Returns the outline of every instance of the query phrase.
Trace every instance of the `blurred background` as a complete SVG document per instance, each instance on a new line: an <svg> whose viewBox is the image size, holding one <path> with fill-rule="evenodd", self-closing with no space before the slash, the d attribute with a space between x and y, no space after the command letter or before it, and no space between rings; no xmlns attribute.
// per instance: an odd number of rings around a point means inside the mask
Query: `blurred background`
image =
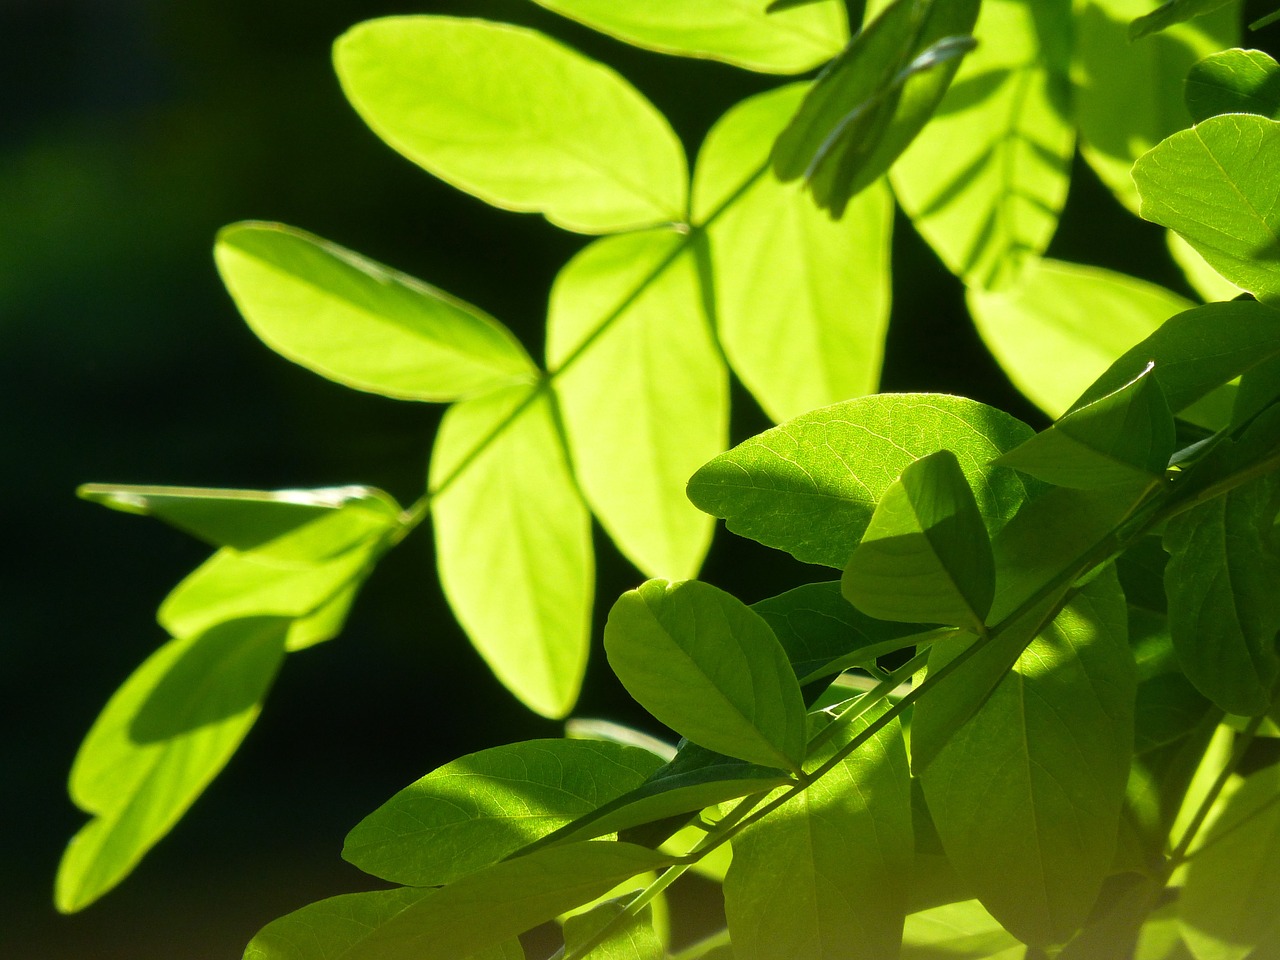
<svg viewBox="0 0 1280 960"><path fill-rule="evenodd" d="M240 219L280 220L306 229L444 288L503 319L538 356L546 296L558 268L587 241L535 218L496 211L434 180L380 143L344 102L329 63L330 44L349 25L378 15L442 12L491 17L540 27L619 68L670 117L692 155L710 123L736 100L777 82L726 67L636 51L554 17L526 0L331 0L322 4L293 0L0 0L0 76L7 93L0 121L0 438L5 537L0 597L0 956L30 960L233 960L263 923L315 899L373 885L339 858L344 832L399 788L459 754L561 730L520 707L489 675L443 605L425 527L387 558L365 588L344 636L288 660L259 722L233 761L175 830L121 887L80 915L61 918L50 903L61 848L85 820L65 796L65 778L77 746L112 690L164 639L153 610L171 587L208 554L202 545L153 521L121 515L74 499L76 484L92 481L265 488L363 483L383 487L406 504L418 496L439 409L346 391L273 355L241 323L214 272L210 251L216 229ZM903 222L895 239L895 305L884 387L965 393L1043 425L990 360L965 319L960 288ZM1189 293L1164 256L1162 232L1123 213L1082 167L1052 255L1123 269ZM721 533L703 577L754 601L809 578L800 565ZM637 722L636 710L605 669L598 647L578 714ZM601 623L611 598L642 579L599 537ZM737 391L733 429L735 442L768 425L749 398Z"/></svg>

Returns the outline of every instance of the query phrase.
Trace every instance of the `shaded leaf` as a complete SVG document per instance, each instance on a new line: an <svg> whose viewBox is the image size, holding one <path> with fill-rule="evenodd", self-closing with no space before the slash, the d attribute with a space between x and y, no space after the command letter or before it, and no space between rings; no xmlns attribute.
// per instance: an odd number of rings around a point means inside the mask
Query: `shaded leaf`
<svg viewBox="0 0 1280 960"><path fill-rule="evenodd" d="M565 947L566 953L579 949L607 924L614 924L606 938L583 956L592 960L663 960L665 953L662 943L654 928L652 910L648 905L637 914L618 920L626 909L626 903L615 900L609 900L584 913L568 917L564 924Z"/></svg>
<svg viewBox="0 0 1280 960"><path fill-rule="evenodd" d="M872 392L878 384L891 297L889 258L893 208L891 195L883 184L873 184L852 200L843 217L835 221L813 203L800 184L783 185L767 166L767 151L760 144L773 139L794 113L805 88L795 85L750 98L731 109L710 131L699 154L694 176L693 211L695 222L706 222L706 243L717 330L730 364L770 417L777 422L823 405Z"/></svg>
<svg viewBox="0 0 1280 960"><path fill-rule="evenodd" d="M442 885L493 863L639 786L663 764L661 760L644 750L615 743L587 740L534 740L493 748L464 756L441 767L402 790L361 821L346 837L342 857L362 870L390 882L418 886Z"/></svg>
<svg viewBox="0 0 1280 960"><path fill-rule="evenodd" d="M806 752L805 713L800 691L783 650L767 624L738 599L710 585L696 581L673 583L654 579L624 595L612 607L603 636L609 661L627 691L658 720L707 749L768 766L798 770Z"/></svg>
<svg viewBox="0 0 1280 960"><path fill-rule="evenodd" d="M787 74L806 72L838 54L848 39L848 26L843 4L835 0L808 0L804 7L775 13L767 9L769 0L749 0L727 4L718 0L651 0L640 6L618 3L614 0L534 0L542 6L636 46L671 54L706 58L761 72Z"/></svg>
<svg viewBox="0 0 1280 960"><path fill-rule="evenodd" d="M996 532L1026 499L1028 487L1016 472L988 466L991 460L1033 434L1030 427L994 408L962 398L930 394L882 394L840 403L805 414L745 441L703 466L689 482L688 495L698 508L725 519L729 530L788 552L800 560L842 569L869 523L876 504L909 463L942 448L951 450L959 461L989 531Z"/></svg>
<svg viewBox="0 0 1280 960"><path fill-rule="evenodd" d="M352 388L403 399L446 401L536 377L536 368L513 334L494 318L444 292L307 233L280 224L244 222L220 230L214 252L221 278L252 331L277 353L321 375Z"/></svg>
<svg viewBox="0 0 1280 960"><path fill-rule="evenodd" d="M1131 23L1129 34L1131 40L1136 40L1167 29L1171 26L1210 13L1233 2L1233 0L1168 0L1155 10L1138 18Z"/></svg>
<svg viewBox="0 0 1280 960"><path fill-rule="evenodd" d="M579 484L602 525L625 555L649 576L690 577L697 573L712 537L712 521L689 504L683 490L689 475L728 444L728 376L711 333L694 260L682 236L672 231L650 231L600 239L583 250L561 271L552 290L547 331L547 354Z"/></svg>
<svg viewBox="0 0 1280 960"><path fill-rule="evenodd" d="M71 772L69 792L77 806L95 817L72 838L62 859L55 884L55 903L62 912L79 911L113 888L172 827L227 762L252 725L284 655L287 620L256 617L219 625L202 634L171 640L149 657L113 695L81 745Z"/></svg>
<svg viewBox="0 0 1280 960"><path fill-rule="evenodd" d="M430 481L439 573L446 597L473 644L504 685L532 709L552 718L566 715L576 700L588 653L594 573L589 514L573 482L550 397L543 388L513 388L452 406L442 421L431 460Z"/></svg>
<svg viewBox="0 0 1280 960"><path fill-rule="evenodd" d="M682 146L664 117L616 72L533 30L479 19L412 16L369 20L350 29L335 44L334 61L345 95L368 125L392 147L436 176L494 205L511 210L540 212L558 226L587 233L614 232L685 219L687 172Z"/></svg>
<svg viewBox="0 0 1280 960"><path fill-rule="evenodd" d="M1233 49L1212 54L1195 64L1186 80L1185 93L1187 109L1197 123L1219 114L1236 113L1249 113L1277 119L1280 112L1280 65L1264 51Z"/></svg>

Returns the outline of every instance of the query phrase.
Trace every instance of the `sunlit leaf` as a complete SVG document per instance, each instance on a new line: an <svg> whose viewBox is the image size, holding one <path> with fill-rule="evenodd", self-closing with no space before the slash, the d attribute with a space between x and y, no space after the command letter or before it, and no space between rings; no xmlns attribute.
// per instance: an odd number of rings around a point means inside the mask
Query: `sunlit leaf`
<svg viewBox="0 0 1280 960"><path fill-rule="evenodd" d="M60 864L55 887L55 904L66 913L84 908L119 883L178 820L230 758L254 722L284 654L287 620L257 617L219 625L202 634L172 640L150 656L114 694L88 733L72 768L69 791L77 806L95 817L72 838Z"/></svg>
<svg viewBox="0 0 1280 960"><path fill-rule="evenodd" d="M1206 303L1232 300L1243 292L1240 288L1222 276L1207 263L1204 259L1187 241L1174 231L1166 230L1166 240L1171 256L1180 269L1189 284Z"/></svg>
<svg viewBox="0 0 1280 960"><path fill-rule="evenodd" d="M806 748L805 713L801 694L783 649L765 621L739 600L713 586L696 581L673 583L652 579L638 589L625 593L614 605L605 628L604 641L610 664L628 692L658 720L703 747L751 762L793 770L799 769Z"/></svg>
<svg viewBox="0 0 1280 960"><path fill-rule="evenodd" d="M843 4L835 0L811 0L802 8L775 13L767 12L768 0L739 0L730 4L719 0L649 0L641 5L619 3L615 0L534 0L540 5L634 45L665 53L712 59L760 72L787 74L804 72L839 54L848 38L848 27Z"/></svg>
<svg viewBox="0 0 1280 960"><path fill-rule="evenodd" d="M1069 69L1072 0L1042 0L1031 4L1015 0L986 0L973 31L979 47L966 57L934 116L890 171L895 192L912 222L951 271L971 285L996 289L1015 279L1023 263L1042 254L1054 232L1067 194L1075 134L1069 116Z"/></svg>
<svg viewBox="0 0 1280 960"><path fill-rule="evenodd" d="M404 399L443 401L534 378L537 369L511 332L484 312L443 292L312 235L275 223L241 223L222 229L215 246L215 257L222 279L249 327L274 351L315 372L352 388Z"/></svg>
<svg viewBox="0 0 1280 960"><path fill-rule="evenodd" d="M533 30L484 20L426 16L374 19L351 28L335 45L334 60L344 93L371 128L395 149L440 178L501 208L542 213L555 224L585 233L603 233L684 220L688 176L682 147L664 117L618 73Z"/></svg>
<svg viewBox="0 0 1280 960"><path fill-rule="evenodd" d="M1167 0L1155 10L1138 18L1131 23L1129 33L1132 42L1150 35L1167 29L1172 26L1211 13L1234 0Z"/></svg>
<svg viewBox="0 0 1280 960"><path fill-rule="evenodd" d="M504 685L531 708L547 716L564 717L576 699L586 664L594 583L594 562L590 536L590 517L571 476L550 397L543 388L513 388L452 406L442 422L431 461L430 479L439 573L446 597L470 639Z"/></svg>
<svg viewBox="0 0 1280 960"><path fill-rule="evenodd" d="M663 764L661 760L644 750L615 743L587 740L531 740L481 751L450 762L403 789L367 817L348 834L343 849L344 858L366 872L391 882L417 886L442 885L497 861L639 786Z"/></svg>
<svg viewBox="0 0 1280 960"><path fill-rule="evenodd" d="M1005 960L1005 953L1017 953L1008 960L1017 960L1025 951L1025 947L1003 928L983 907L980 901L968 900L943 905L907 916L904 927L901 960L988 960Z"/></svg>
<svg viewBox="0 0 1280 960"><path fill-rule="evenodd" d="M683 490L688 476L728 444L728 376L712 336L694 259L682 236L672 231L650 231L600 239L582 251L560 273L552 290L547 331L547 354L573 458L574 472L590 505L619 548L647 575L678 578L695 576L712 538L712 521L689 504Z"/></svg>
<svg viewBox="0 0 1280 960"><path fill-rule="evenodd" d="M698 157L693 188L694 223L709 221L706 231L718 333L727 356L738 376L776 422L820 406L872 392L878 383L891 297L889 259L892 224L892 199L883 184L873 184L853 199L838 222L819 209L800 184L783 185L767 167L767 146L795 112L804 90L798 84L751 98L732 108L710 131Z"/></svg>
<svg viewBox="0 0 1280 960"><path fill-rule="evenodd" d="M729 530L787 551L800 560L843 569L882 495L911 462L945 447L956 454L989 531L996 532L1026 498L1027 488L1016 472L988 466L991 460L1031 436L1031 428L997 409L959 397L928 394L883 394L852 400L808 413L745 441L702 467L689 482L689 498L702 510L725 519Z"/></svg>
<svg viewBox="0 0 1280 960"><path fill-rule="evenodd" d="M1187 77L1185 91L1187 107L1193 119L1198 122L1220 114L1233 113L1250 113L1277 119L1280 112L1280 65L1264 51L1233 49L1213 54L1198 62Z"/></svg>
<svg viewBox="0 0 1280 960"><path fill-rule="evenodd" d="M665 954L662 942L655 930L652 909L647 906L635 914L622 918L627 904L614 899L600 904L587 912L569 917L564 924L565 946L567 952L580 948L607 925L612 925L606 937L585 955L590 960L664 960Z"/></svg>

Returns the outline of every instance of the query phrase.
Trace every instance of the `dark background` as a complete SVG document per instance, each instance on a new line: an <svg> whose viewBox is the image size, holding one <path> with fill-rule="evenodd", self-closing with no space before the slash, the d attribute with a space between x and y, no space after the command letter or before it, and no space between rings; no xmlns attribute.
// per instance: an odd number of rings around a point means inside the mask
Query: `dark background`
<svg viewBox="0 0 1280 960"><path fill-rule="evenodd" d="M496 211L434 180L378 142L343 101L328 60L332 40L358 20L396 13L453 12L534 24L617 66L668 114L693 155L705 129L732 102L777 82L718 65L642 53L555 18L525 0L328 0L0 0L0 433L5 544L0 582L0 957L36 960L231 960L262 924L311 900L372 885L338 856L344 832L399 788L460 753L561 730L524 710L491 678L442 604L426 527L389 556L365 589L342 638L288 659L261 719L227 770L122 886L80 915L60 918L51 907L52 880L63 845L85 820L65 796L65 776L80 740L111 692L163 639L153 609L179 578L205 558L207 548L157 523L113 513L73 498L76 484L89 481L267 488L367 482L409 503L421 492L427 450L441 409L347 391L273 355L241 323L215 274L209 250L216 229L237 219L281 219L438 285L502 318L538 357L545 299L556 270L586 241L535 218ZM960 288L902 222L895 243L895 303L884 388L963 392L1041 424L987 357L964 316ZM1052 254L1133 272L1187 292L1164 257L1161 232L1124 214L1082 168ZM798 565L721 533L703 576L753 601L805 578ZM596 655L578 714L635 721L637 714ZM600 607L641 578L599 537ZM739 390L732 429L738 441L767 424Z"/></svg>

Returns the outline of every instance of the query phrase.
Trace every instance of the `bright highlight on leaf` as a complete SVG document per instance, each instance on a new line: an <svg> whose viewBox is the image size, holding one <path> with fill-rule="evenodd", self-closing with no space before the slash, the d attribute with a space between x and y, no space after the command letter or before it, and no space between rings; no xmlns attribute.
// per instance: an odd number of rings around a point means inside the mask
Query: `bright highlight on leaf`
<svg viewBox="0 0 1280 960"><path fill-rule="evenodd" d="M352 388L403 399L446 401L536 377L536 367L512 334L496 320L450 295L307 233L278 224L244 223L222 229L215 246L215 259L224 282L249 326L272 350L313 371Z"/></svg>
<svg viewBox="0 0 1280 960"><path fill-rule="evenodd" d="M533 30L478 19L420 16L377 19L354 26L335 43L334 62L347 98L370 127L392 147L436 176L494 205L510 210L540 212L558 226L586 233L605 233L685 220L687 172L682 146L663 116L644 97L614 71Z"/></svg>

